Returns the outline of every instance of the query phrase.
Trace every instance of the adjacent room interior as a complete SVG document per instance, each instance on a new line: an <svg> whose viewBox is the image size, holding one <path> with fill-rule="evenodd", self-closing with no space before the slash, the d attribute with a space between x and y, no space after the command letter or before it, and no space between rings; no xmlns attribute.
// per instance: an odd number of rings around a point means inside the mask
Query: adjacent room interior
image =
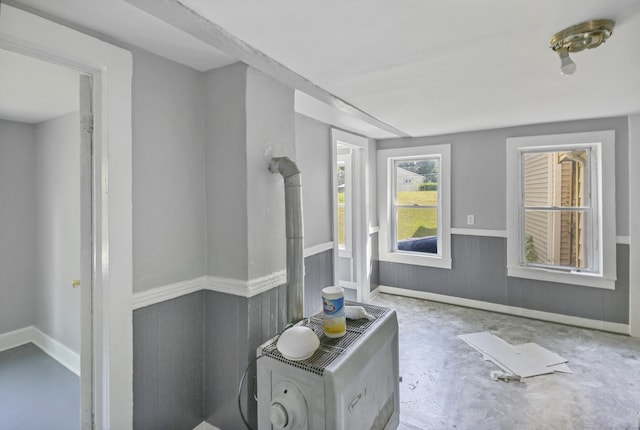
<svg viewBox="0 0 640 430"><path fill-rule="evenodd" d="M301 172L302 248L304 317L323 312L322 288L341 285L346 300L395 310L398 322L399 383L387 401L379 387L351 395L343 414L381 429L637 428L640 407L640 253L635 242L640 235L640 93L640 5L632 0L588 1L578 11L566 0L547 8L495 0L483 3L345 2L306 4L291 1L238 3L197 0L138 0L82 1L10 0L0 7L0 429L228 430L246 428L320 428L310 407L300 427L284 405L259 408L260 376L256 376L256 349L287 328L291 257L287 176L270 172L270 162L286 156ZM544 366L531 359L544 356Z"/></svg>

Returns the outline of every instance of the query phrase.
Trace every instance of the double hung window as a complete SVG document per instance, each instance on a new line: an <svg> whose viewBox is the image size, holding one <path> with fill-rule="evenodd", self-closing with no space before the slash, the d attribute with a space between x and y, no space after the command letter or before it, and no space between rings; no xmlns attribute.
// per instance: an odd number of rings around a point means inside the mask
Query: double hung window
<svg viewBox="0 0 640 430"><path fill-rule="evenodd" d="M434 145L430 146L382 150L378 152L379 201L381 205L380 246L379 252L381 260L446 268L451 268L450 238L450 145Z"/></svg>
<svg viewBox="0 0 640 430"><path fill-rule="evenodd" d="M507 147L508 231L508 271L510 276L523 277L583 285L612 288L615 277L615 231L614 172L612 168L613 156L613 132L602 132L518 138L508 139Z"/></svg>

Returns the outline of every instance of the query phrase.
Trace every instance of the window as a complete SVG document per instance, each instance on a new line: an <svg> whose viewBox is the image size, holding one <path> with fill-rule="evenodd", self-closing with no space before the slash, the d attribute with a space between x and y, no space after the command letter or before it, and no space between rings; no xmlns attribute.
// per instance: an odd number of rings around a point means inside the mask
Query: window
<svg viewBox="0 0 640 430"><path fill-rule="evenodd" d="M434 145L421 147L382 150L378 152L378 183L380 207L380 260L445 268L451 268L450 243L450 145Z"/></svg>
<svg viewBox="0 0 640 430"><path fill-rule="evenodd" d="M615 279L615 227L614 172L613 168L614 152L614 132L599 132L507 139L508 253L508 275L513 276L605 288L613 288Z"/></svg>
<svg viewBox="0 0 640 430"><path fill-rule="evenodd" d="M353 210L352 205L353 184L352 177L352 161L351 150L347 148L341 147L338 152L337 157L337 203L338 219L338 245L340 253L346 256L351 254L352 250L352 216Z"/></svg>

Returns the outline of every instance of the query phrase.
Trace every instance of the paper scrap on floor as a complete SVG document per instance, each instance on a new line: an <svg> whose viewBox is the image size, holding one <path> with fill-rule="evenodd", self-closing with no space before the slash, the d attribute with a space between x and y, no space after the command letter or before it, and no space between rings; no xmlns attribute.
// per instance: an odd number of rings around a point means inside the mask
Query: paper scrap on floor
<svg viewBox="0 0 640 430"><path fill-rule="evenodd" d="M567 364L567 360L555 353L535 343L530 343L514 346L500 338L487 332L481 332L457 336L483 355L485 359L491 361L508 374L516 375L524 378L557 372L572 373Z"/></svg>

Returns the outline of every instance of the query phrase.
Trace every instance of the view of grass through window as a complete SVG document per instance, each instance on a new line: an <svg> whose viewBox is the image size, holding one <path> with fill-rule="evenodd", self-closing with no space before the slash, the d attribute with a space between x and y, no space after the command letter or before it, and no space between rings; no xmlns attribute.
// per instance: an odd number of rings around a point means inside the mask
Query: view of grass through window
<svg viewBox="0 0 640 430"><path fill-rule="evenodd" d="M439 202L438 194L439 190L439 171L437 157L417 160L401 160L395 162L396 182L395 197L395 210L397 249L416 252L437 253L438 218Z"/></svg>
<svg viewBox="0 0 640 430"><path fill-rule="evenodd" d="M337 182L338 184L337 196L338 224L338 242L339 246L343 248L346 246L345 231L345 166L343 162L342 164L338 164L337 170L338 178Z"/></svg>

